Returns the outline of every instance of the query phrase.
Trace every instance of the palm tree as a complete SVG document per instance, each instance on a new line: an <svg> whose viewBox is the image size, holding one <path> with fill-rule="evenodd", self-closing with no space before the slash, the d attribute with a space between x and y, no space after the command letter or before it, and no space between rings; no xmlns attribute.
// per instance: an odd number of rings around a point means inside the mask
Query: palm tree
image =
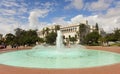
<svg viewBox="0 0 120 74"><path fill-rule="evenodd" d="M45 33L45 31L44 27L42 31L43 37Z"/></svg>
<svg viewBox="0 0 120 74"><path fill-rule="evenodd" d="M56 25L55 28L55 32L57 32L57 30L60 30L60 26L58 25Z"/></svg>
<svg viewBox="0 0 120 74"><path fill-rule="evenodd" d="M50 30L48 27L47 27L45 31L46 33L46 35L48 35Z"/></svg>

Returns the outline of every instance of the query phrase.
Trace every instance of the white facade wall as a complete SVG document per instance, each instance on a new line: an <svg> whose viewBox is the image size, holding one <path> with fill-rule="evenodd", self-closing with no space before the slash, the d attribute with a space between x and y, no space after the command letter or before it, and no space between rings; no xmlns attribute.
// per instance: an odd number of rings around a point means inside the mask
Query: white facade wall
<svg viewBox="0 0 120 74"><path fill-rule="evenodd" d="M77 32L70 32L68 33L64 33L62 34L66 37L64 38L69 38L69 36L74 37L75 37L76 33Z"/></svg>

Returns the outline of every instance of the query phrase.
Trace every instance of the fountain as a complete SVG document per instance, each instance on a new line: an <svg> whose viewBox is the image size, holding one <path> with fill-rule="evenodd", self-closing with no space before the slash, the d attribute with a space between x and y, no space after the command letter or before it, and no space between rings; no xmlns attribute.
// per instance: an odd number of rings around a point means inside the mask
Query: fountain
<svg viewBox="0 0 120 74"><path fill-rule="evenodd" d="M69 48L65 48L63 44L62 35L63 34L59 31L58 30L56 45L56 47L52 46L48 46L46 47L41 45L35 46L33 49L29 50L23 50L11 52L3 53L0 54L0 64L6 65L19 67L36 68L44 68L61 69L78 68L86 68L102 66L109 65L113 64L120 63L120 54L110 52L94 50L87 50L84 46L78 45L74 45Z"/></svg>
<svg viewBox="0 0 120 74"><path fill-rule="evenodd" d="M60 30L58 31L57 32L56 45L57 49L59 49L59 50L64 48L63 39L63 37L61 31Z"/></svg>

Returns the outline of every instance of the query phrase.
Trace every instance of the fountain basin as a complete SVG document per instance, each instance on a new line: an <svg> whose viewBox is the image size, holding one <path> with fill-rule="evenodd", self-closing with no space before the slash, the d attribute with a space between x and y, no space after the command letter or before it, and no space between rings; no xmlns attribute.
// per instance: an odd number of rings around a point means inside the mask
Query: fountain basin
<svg viewBox="0 0 120 74"><path fill-rule="evenodd" d="M79 68L88 68L93 67L104 66L113 64L120 63L120 54L110 52L94 50L81 49L77 48L78 49L70 48L68 49L66 48L65 47L63 51L55 51L57 50L53 47L42 47L41 49L39 48L40 49L24 50L11 52L5 53L0 54L0 64L8 65L13 66L21 67L36 68L47 68L58 69L62 69Z"/></svg>

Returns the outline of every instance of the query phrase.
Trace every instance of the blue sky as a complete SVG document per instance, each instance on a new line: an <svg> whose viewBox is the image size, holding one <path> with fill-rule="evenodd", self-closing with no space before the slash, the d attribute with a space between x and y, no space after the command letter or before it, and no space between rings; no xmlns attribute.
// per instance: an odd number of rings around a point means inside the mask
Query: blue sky
<svg viewBox="0 0 120 74"><path fill-rule="evenodd" d="M107 32L111 32L115 29L113 28L120 28L120 0L1 0L0 5L0 33L5 34L11 32L13 33L14 29L18 27L24 29L36 29L34 28L40 29L45 26L56 24L64 25L75 24L88 20L90 26L91 25L95 25L96 21L98 23L101 28L102 28Z"/></svg>

